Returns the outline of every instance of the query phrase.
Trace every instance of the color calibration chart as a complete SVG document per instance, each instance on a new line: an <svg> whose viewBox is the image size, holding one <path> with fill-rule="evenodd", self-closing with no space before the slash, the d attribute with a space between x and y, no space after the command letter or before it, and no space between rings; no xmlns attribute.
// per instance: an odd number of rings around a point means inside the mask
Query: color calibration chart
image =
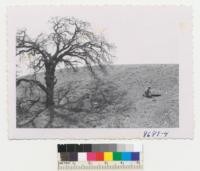
<svg viewBox="0 0 200 171"><path fill-rule="evenodd" d="M75 170L127 170L125 171L132 170L142 170L143 168L143 146L140 144L59 144L58 147L58 171Z"/></svg>

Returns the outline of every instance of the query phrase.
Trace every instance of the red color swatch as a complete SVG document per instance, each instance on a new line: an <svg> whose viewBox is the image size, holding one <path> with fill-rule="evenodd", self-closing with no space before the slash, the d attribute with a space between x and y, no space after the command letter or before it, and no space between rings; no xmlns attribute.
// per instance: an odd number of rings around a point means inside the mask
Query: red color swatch
<svg viewBox="0 0 200 171"><path fill-rule="evenodd" d="M99 161L104 161L104 153L102 152L96 152L96 160Z"/></svg>

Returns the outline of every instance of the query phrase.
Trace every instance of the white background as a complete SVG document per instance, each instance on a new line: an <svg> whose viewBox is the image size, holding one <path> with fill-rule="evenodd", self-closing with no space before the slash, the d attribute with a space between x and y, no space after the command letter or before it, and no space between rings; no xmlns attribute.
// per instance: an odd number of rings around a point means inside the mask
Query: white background
<svg viewBox="0 0 200 171"><path fill-rule="evenodd" d="M200 126L197 124L200 123L200 79L200 35L200 1L195 1L161 0L150 0L146 1L142 0L138 1L130 0L115 0L111 1L107 0L86 0L88 1L80 0L67 1L57 0L44 0L46 1L38 0L31 1L19 0L16 2L13 0L0 0L0 60L1 58L0 67L0 81L1 79L0 88L0 170L5 171L56 171L56 143L71 143L72 141L62 140L16 140L8 141L8 115L7 110L9 107L9 101L7 101L7 53L8 49L6 47L6 5L18 5L45 4L49 5L54 4L60 5L65 4L113 4L134 5L138 4L143 5L165 5L169 4L174 5L192 5L194 9L194 36L193 40L194 44L194 88L194 101L195 123L194 140L141 140L125 141L129 143L140 142L144 144L144 171L196 171L200 170L199 158L200 154ZM96 141L73 141L75 143L91 143ZM120 141L112 141L112 143L121 142ZM98 141L98 143L103 142L108 142L106 141ZM122 141L121 144L126 142Z"/></svg>

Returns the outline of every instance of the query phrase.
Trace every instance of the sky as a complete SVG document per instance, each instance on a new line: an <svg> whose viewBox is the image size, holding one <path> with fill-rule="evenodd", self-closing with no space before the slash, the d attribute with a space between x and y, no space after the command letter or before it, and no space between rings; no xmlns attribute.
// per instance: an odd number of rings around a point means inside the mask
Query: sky
<svg viewBox="0 0 200 171"><path fill-rule="evenodd" d="M131 64L156 63L178 63L180 55L180 49L188 47L183 43L191 40L192 19L191 8L186 7L168 6L134 6L136 7L128 6L104 6L100 7L96 6L55 6L57 7L49 6L48 7L42 6L29 7L23 6L21 7L10 7L8 10L8 21L9 39L15 41L15 34L17 29L23 28L27 28L28 33L33 37L42 32L47 32L49 28L47 21L54 16L71 16L90 22L94 31L99 34L103 34L108 41L115 44L116 50L113 52L116 57L114 60L114 64ZM28 73L25 62L24 62L24 67L21 68L21 75Z"/></svg>

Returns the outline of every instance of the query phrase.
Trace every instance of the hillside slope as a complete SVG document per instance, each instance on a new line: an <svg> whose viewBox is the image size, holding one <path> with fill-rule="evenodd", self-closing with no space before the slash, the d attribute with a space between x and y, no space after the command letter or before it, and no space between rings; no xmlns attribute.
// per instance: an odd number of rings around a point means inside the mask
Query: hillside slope
<svg viewBox="0 0 200 171"><path fill-rule="evenodd" d="M75 73L70 70L63 70L57 71L56 76L58 81L55 90L66 89L71 85L71 91L67 97L73 101L73 100L85 97L85 94L89 94L90 103L93 96L94 101L102 101L99 96L98 91L102 91L106 92L111 100L107 104L102 102L101 110L89 110L92 108L87 105L88 98L82 99L81 104L84 104L80 110L69 110L69 107L64 109L60 108L56 109L57 113L67 117L55 117L53 125L55 127L67 127L74 128L79 127L86 128L93 127L104 128L102 127L111 128L145 128L152 127L156 128L179 127L179 78L178 65L158 65L114 65L108 68L108 74L99 73L99 78L104 81L102 82L99 89L94 91L94 82L93 80L85 68L81 68L80 71ZM43 127L48 119L48 112L43 111L34 121L34 125L37 127ZM147 98L143 96L145 89L150 86L152 88L152 92L155 93L161 94L161 97ZM17 95L18 97L22 96L21 87L17 91ZM18 112L20 123L22 118ZM42 82L42 73L39 78ZM31 125L26 125L26 127L31 127ZM76 108L80 106L79 103ZM87 110L83 110L84 107Z"/></svg>

